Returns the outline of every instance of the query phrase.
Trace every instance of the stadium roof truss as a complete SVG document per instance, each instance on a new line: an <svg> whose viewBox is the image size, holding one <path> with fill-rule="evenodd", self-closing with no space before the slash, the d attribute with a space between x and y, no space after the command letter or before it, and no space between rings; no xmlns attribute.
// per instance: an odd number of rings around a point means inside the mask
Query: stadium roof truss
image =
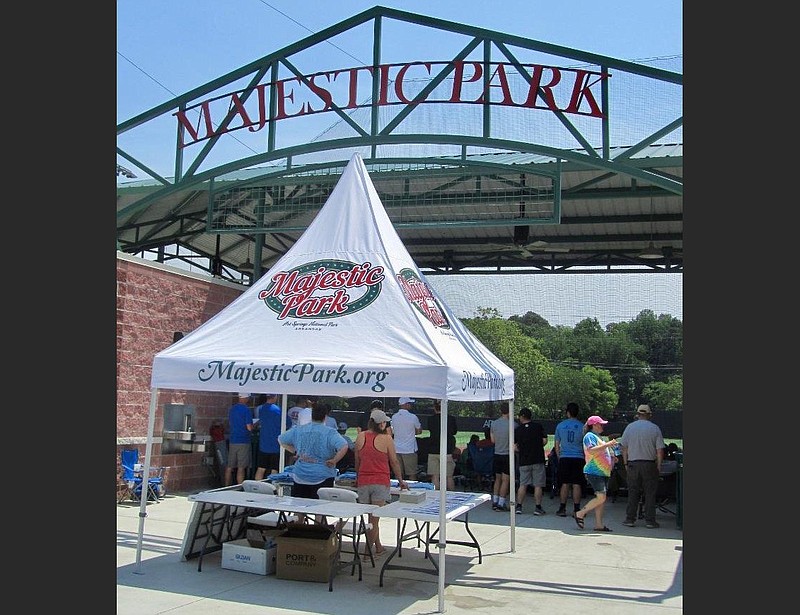
<svg viewBox="0 0 800 615"><path fill-rule="evenodd" d="M470 273L683 272L682 59L678 57L630 62L462 24L376 6L251 63L117 125L117 136L117 235L117 249L167 262L177 259L215 275L246 283L263 275L292 246L322 207L353 152L360 152L381 199L411 256L426 275ZM372 60L362 66L328 66L328 44L351 46L347 36L369 27L371 47L362 52ZM167 178L153 170L157 156L172 151L174 175ZM411 44L423 36L435 36L436 46Z"/></svg>

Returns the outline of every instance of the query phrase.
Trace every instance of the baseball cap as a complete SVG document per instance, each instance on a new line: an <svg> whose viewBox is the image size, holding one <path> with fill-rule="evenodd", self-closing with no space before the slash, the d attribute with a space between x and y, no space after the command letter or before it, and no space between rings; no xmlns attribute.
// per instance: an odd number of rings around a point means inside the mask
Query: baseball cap
<svg viewBox="0 0 800 615"><path fill-rule="evenodd" d="M347 431L348 427L348 424L345 422L339 422L338 425L338 431L343 432Z"/></svg>
<svg viewBox="0 0 800 615"><path fill-rule="evenodd" d="M376 423L386 422L390 422L391 420L387 414L382 410L378 409L374 409L371 413L370 418Z"/></svg>
<svg viewBox="0 0 800 615"><path fill-rule="evenodd" d="M638 406L637 410L637 414L644 415L651 415L652 413L651 409L650 409L649 405L645 404L642 404Z"/></svg>
<svg viewBox="0 0 800 615"><path fill-rule="evenodd" d="M399 405L409 404L411 403L415 403L415 399L408 397L400 397L399 400Z"/></svg>
<svg viewBox="0 0 800 615"><path fill-rule="evenodd" d="M587 425L591 426L595 424L606 424L609 422L605 420L603 420L600 416L594 415L588 418L586 422Z"/></svg>
<svg viewBox="0 0 800 615"><path fill-rule="evenodd" d="M381 400L375 399L370 403L370 407L371 409L378 408L383 408L383 403Z"/></svg>
<svg viewBox="0 0 800 615"><path fill-rule="evenodd" d="M251 395L250 393L246 392L239 392L238 395L239 398L244 399L248 399Z"/></svg>

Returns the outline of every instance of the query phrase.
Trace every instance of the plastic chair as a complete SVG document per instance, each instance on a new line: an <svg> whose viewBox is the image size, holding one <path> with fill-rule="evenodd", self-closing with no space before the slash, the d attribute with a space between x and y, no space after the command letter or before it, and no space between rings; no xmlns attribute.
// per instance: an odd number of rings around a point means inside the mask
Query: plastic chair
<svg viewBox="0 0 800 615"><path fill-rule="evenodd" d="M491 492L493 488L494 480L494 446L486 447L479 447L475 444L468 444L468 459L471 466L467 473L467 481L472 491Z"/></svg>
<svg viewBox="0 0 800 615"><path fill-rule="evenodd" d="M141 497L143 478L141 469L137 469L139 454L138 449L122 449L120 455L122 471L121 478L125 487L118 500L118 504L127 499L139 502ZM160 503L161 498L165 496L166 490L163 477L166 467L151 467L147 485L147 499Z"/></svg>
<svg viewBox="0 0 800 615"><path fill-rule="evenodd" d="M270 511L257 516L251 516L247 518L247 525L257 527L249 529L272 528L281 528L285 527L287 523L297 521L297 517L292 514L288 514L282 511ZM242 490L246 492L255 493L260 493L272 495L276 495L276 487L270 483L261 481L251 480L244 480L242 483Z"/></svg>
<svg viewBox="0 0 800 615"><path fill-rule="evenodd" d="M367 532L372 529L372 523L364 521L363 515L360 515L356 524L353 519L346 521L342 520L339 530L342 535L353 539L354 548L357 552L361 536L367 536ZM319 498L330 501L339 501L357 503L358 499L357 493L348 489L337 487L320 487L317 492ZM375 563L371 547L368 540L366 540L367 552L374 569Z"/></svg>

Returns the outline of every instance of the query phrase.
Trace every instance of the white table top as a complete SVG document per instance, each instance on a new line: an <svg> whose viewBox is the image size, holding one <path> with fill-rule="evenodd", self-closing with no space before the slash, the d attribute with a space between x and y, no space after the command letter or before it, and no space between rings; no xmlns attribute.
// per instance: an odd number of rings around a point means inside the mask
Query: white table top
<svg viewBox="0 0 800 615"><path fill-rule="evenodd" d="M346 502L255 493L233 490L221 490L219 491L207 491L192 495L186 498L190 501L222 505L247 507L273 511L278 511L314 514L343 518L348 518L371 513L380 506Z"/></svg>
<svg viewBox="0 0 800 615"><path fill-rule="evenodd" d="M440 491L430 490L426 494L425 502L415 503L403 502L398 500L381 507L371 513L374 517L403 518L408 518L420 521L439 522ZM486 493L448 492L446 496L446 520L451 520L468 512L482 503L491 500L491 495Z"/></svg>

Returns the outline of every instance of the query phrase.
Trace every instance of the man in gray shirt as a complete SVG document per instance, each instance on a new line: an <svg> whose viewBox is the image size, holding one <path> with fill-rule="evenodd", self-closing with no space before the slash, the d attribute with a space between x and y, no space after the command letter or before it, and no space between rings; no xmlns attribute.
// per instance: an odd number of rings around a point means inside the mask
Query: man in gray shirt
<svg viewBox="0 0 800 615"><path fill-rule="evenodd" d="M501 406L501 416L491 422L490 437L495 447L493 470L495 474L495 479L493 487L492 510L509 511L508 500L510 484L509 439L510 422L509 417L509 402L505 401Z"/></svg>
<svg viewBox="0 0 800 615"><path fill-rule="evenodd" d="M652 411L648 405L642 404L637 409L635 421L626 426L619 441L627 475L628 499L626 510L626 518L622 525L634 527L642 492L644 495L644 513L646 527L652 529L660 527L655 518L656 510L656 499L661 465L664 455L665 444L660 428L651 421Z"/></svg>

